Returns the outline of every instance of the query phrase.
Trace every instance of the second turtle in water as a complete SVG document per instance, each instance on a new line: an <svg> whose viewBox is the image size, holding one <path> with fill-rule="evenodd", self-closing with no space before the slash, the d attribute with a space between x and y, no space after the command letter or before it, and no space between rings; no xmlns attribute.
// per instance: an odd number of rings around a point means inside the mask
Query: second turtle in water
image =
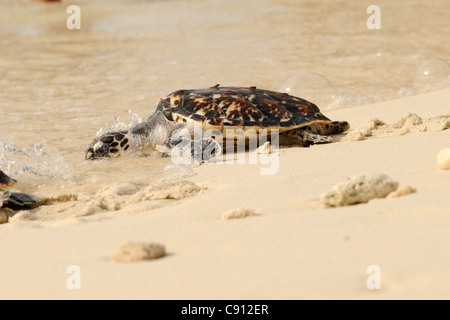
<svg viewBox="0 0 450 320"><path fill-rule="evenodd" d="M316 143L327 143L332 141L331 135L341 133L349 129L350 125L344 121L332 121L322 114L316 105L306 100L283 93L260 89L253 87L248 88L236 87L222 87L218 85L210 88L191 90L180 90L172 93L160 101L155 113L127 131L109 132L95 139L86 149L86 159L93 159L107 157L113 157L143 148L155 149L158 145L162 145L169 149L186 143L186 138L177 132L184 130L194 137L194 127L200 128L205 131L216 130L225 138L228 129L248 131L252 130L257 133L263 128L269 137L274 130L279 131L281 142L286 141L304 146L308 146ZM193 155L196 148L201 148L204 161L216 155L221 151L222 146L211 135L196 141L190 141Z"/></svg>

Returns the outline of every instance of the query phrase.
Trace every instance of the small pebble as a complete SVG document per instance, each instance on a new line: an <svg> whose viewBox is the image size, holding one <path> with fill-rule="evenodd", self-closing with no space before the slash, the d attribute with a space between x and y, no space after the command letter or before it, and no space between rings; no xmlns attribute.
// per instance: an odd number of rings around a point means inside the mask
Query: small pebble
<svg viewBox="0 0 450 320"><path fill-rule="evenodd" d="M269 141L266 142L266 143L261 146L256 149L258 150L256 150L258 154L270 154L272 153L272 149L271 145Z"/></svg>
<svg viewBox="0 0 450 320"><path fill-rule="evenodd" d="M116 251L113 258L117 262L135 262L147 260L157 259L162 257L166 255L165 247L158 243L129 242L120 246Z"/></svg>
<svg viewBox="0 0 450 320"><path fill-rule="evenodd" d="M401 129L400 134L401 136L402 134L402 136L407 134L410 133L410 129L409 127L405 127Z"/></svg>
<svg viewBox="0 0 450 320"><path fill-rule="evenodd" d="M450 128L450 119L445 119L441 121L439 130L441 130L442 131L447 129Z"/></svg>
<svg viewBox="0 0 450 320"><path fill-rule="evenodd" d="M394 191L388 194L387 198L396 198L401 197L406 195L411 194L416 192L416 189L410 186L401 186Z"/></svg>
<svg viewBox="0 0 450 320"><path fill-rule="evenodd" d="M228 211L222 214L222 218L223 220L236 219L243 218L251 216L254 216L256 213L254 209L251 209L241 208L239 209Z"/></svg>
<svg viewBox="0 0 450 320"><path fill-rule="evenodd" d="M450 148L445 148L438 153L437 158L437 162L440 169L445 170L450 170Z"/></svg>

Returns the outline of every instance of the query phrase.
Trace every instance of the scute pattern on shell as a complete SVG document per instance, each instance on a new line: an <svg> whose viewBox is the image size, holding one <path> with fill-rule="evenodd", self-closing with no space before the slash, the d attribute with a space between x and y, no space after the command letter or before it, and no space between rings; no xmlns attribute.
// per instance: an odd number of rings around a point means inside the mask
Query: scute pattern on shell
<svg viewBox="0 0 450 320"><path fill-rule="evenodd" d="M212 88L192 90L179 90L172 93L160 101L156 111L163 111L168 119L180 122L195 122L204 129L213 128L235 127L276 128L287 130L314 123L327 123L331 121L323 115L315 104L300 98L283 93L251 87L247 88L241 87L221 87L217 85Z"/></svg>

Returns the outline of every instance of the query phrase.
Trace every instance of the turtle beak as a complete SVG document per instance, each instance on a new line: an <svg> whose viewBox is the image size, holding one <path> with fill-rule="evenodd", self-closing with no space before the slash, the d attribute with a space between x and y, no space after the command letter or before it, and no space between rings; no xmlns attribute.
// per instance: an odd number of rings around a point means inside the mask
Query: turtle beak
<svg viewBox="0 0 450 320"><path fill-rule="evenodd" d="M92 147L89 147L86 151L85 159L88 160L92 160L96 159L94 157L94 151Z"/></svg>

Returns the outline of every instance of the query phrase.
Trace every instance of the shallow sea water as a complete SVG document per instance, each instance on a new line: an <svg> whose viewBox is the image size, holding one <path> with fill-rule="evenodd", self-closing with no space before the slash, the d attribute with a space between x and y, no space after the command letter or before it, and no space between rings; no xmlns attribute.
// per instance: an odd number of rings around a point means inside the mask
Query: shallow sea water
<svg viewBox="0 0 450 320"><path fill-rule="evenodd" d="M66 24L68 2L50 3L0 0L0 129L1 147L0 168L20 180L19 189L44 194L60 188L73 193L81 190L93 192L111 184L134 181L144 184L156 183L163 178L193 174L190 169L171 166L170 160L155 156L122 158L105 161L84 161L84 149L105 124L114 125L116 116L126 124L132 118L128 110L142 118L153 112L160 98L177 89L206 87L214 85L256 86L274 90L281 89L288 79L293 79L292 92L300 92L314 85L315 74L323 75L333 86L318 88L323 92L338 92L336 100L332 106L318 105L323 109L346 107L380 101L442 88L449 86L449 74L439 75L437 81L428 81L428 76L414 75L421 64L430 59L443 59L443 63L432 61L421 67L433 75L440 72L450 60L450 45L448 39L450 32L450 2L445 0L417 1L378 1L381 11L381 30L369 30L366 25L368 1L244 0L92 1L76 1L81 9L81 30L68 30ZM300 72L302 81L294 81Z"/></svg>

